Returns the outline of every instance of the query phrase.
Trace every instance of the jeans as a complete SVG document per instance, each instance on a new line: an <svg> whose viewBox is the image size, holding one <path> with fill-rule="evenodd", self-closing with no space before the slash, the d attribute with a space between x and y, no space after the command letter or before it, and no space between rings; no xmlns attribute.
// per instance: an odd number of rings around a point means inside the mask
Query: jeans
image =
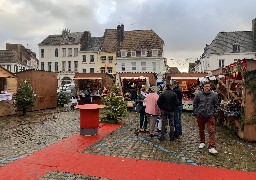
<svg viewBox="0 0 256 180"><path fill-rule="evenodd" d="M161 130L161 134L160 137L164 138L166 133L167 133L167 126L169 123L170 128L170 132L169 132L171 140L173 137L174 139L174 112L168 112L161 110L162 126Z"/></svg>
<svg viewBox="0 0 256 180"><path fill-rule="evenodd" d="M147 116L145 112L145 106L143 106L141 111L140 112L140 128L142 128L147 129L148 119L147 121Z"/></svg>
<svg viewBox="0 0 256 180"><path fill-rule="evenodd" d="M183 106L181 105L177 107L174 112L174 127L175 129L174 136L179 137L177 136L182 135L182 131L181 116Z"/></svg>

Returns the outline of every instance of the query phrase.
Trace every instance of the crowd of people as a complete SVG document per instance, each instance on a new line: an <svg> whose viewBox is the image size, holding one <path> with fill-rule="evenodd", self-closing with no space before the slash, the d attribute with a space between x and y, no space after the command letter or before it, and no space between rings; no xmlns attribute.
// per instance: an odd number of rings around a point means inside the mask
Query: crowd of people
<svg viewBox="0 0 256 180"><path fill-rule="evenodd" d="M179 81L174 81L170 84L166 84L159 92L157 87L155 86L150 87L144 86L141 88L141 92L138 96L136 102L136 106L135 110L139 113L139 124L140 132L148 132L150 137L157 137L159 141L164 141L168 137L170 141L172 141L182 136L182 123L181 119L182 109L182 102L183 94L178 82ZM210 82L204 82L201 87L203 87L195 95L193 103L193 113L197 120L199 132L199 136L200 140L198 148L201 149L206 146L205 137L205 124L207 126L209 137L208 149L209 153L214 154L218 153L215 146L215 124L219 109L219 104L218 97L217 93L211 91L211 86Z"/></svg>

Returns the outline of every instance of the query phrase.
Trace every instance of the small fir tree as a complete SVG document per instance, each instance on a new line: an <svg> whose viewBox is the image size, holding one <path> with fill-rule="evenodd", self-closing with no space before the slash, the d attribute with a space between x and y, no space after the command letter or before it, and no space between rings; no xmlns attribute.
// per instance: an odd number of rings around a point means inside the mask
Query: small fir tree
<svg viewBox="0 0 256 180"><path fill-rule="evenodd" d="M64 105L69 103L70 101L70 99L65 92L61 91L57 94L57 106L60 107L64 107Z"/></svg>
<svg viewBox="0 0 256 180"><path fill-rule="evenodd" d="M121 121L123 117L125 117L127 114L127 104L123 97L124 96L119 96L120 89L116 86L112 86L114 87L110 87L110 90L108 94L104 96L103 95L102 101L105 106L105 110L102 115L106 115L101 119L105 122L112 123L117 123Z"/></svg>
<svg viewBox="0 0 256 180"><path fill-rule="evenodd" d="M36 95L33 90L31 85L28 80L24 80L22 84L19 85L16 92L13 96L14 102L14 106L18 108L18 109L22 109L23 113L23 115L26 115L27 109L34 106L34 102L36 101Z"/></svg>

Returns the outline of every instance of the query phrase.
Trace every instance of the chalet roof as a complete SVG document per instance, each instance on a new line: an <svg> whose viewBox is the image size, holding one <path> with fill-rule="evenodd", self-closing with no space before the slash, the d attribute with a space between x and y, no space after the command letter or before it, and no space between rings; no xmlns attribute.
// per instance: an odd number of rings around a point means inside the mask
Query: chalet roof
<svg viewBox="0 0 256 180"><path fill-rule="evenodd" d="M0 72L1 72L0 77L11 77L12 76L12 77L17 77L18 76L8 70L0 66ZM6 73L2 74L3 73L2 71L5 71ZM8 73L10 76L8 76ZM2 71L1 70L2 70ZM6 73L7 73L7 74Z"/></svg>
<svg viewBox="0 0 256 180"><path fill-rule="evenodd" d="M160 49L160 54L162 54L164 41L152 30L135 30L131 31L124 31L124 38L122 43L121 44L120 49L129 50L127 51L137 50L141 50L148 49L146 50L156 49ZM102 51L107 52L115 52L117 48L117 30L115 29L106 29L104 35L104 40L102 46Z"/></svg>
<svg viewBox="0 0 256 180"><path fill-rule="evenodd" d="M255 43L253 39L253 36L252 31L236 31L234 32L219 32L215 38L210 45L206 45L203 56L204 55L217 54L232 53L233 51L233 45L236 44L240 45L240 52L253 52L256 50Z"/></svg>

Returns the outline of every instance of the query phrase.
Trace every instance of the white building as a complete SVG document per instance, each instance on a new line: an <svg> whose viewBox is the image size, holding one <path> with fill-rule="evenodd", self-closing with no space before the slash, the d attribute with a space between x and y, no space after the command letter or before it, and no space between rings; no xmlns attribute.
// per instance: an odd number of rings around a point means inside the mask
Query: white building
<svg viewBox="0 0 256 180"><path fill-rule="evenodd" d="M209 73L213 70L224 67L241 59L256 59L256 48L255 44L256 40L256 18L252 22L252 31L247 31L225 32L219 32L215 38L210 45L205 45L204 52L198 61L196 61L196 65L194 68L194 72L205 72Z"/></svg>
<svg viewBox="0 0 256 180"><path fill-rule="evenodd" d="M149 72L158 74L158 82L161 82L163 78L163 75L166 71L167 67L166 60L163 56L163 51L164 41L152 30L140 30L124 31L124 25L118 25L116 29L106 29L104 36L104 40L102 46L102 52L116 52L116 70L117 74L119 73L123 73L127 72L132 73L138 73Z"/></svg>
<svg viewBox="0 0 256 180"><path fill-rule="evenodd" d="M70 33L70 30L64 29L61 35L50 35L39 44L39 69L47 71L52 71L58 73L58 87L66 83L74 83L73 80L76 72L80 72L80 73L84 72L88 73L97 71L97 49L96 52L94 46L90 47L91 38L91 34L87 31L83 32L76 32ZM90 48L90 50L87 49Z"/></svg>

